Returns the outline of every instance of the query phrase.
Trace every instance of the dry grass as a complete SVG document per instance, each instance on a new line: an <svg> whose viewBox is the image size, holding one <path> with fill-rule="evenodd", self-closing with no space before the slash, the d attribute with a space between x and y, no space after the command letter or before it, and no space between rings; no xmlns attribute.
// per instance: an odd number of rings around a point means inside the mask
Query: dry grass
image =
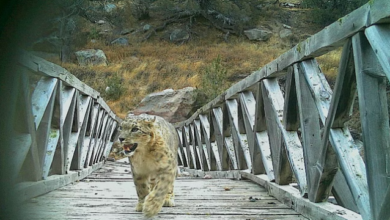
<svg viewBox="0 0 390 220"><path fill-rule="evenodd" d="M340 59L342 51L342 48L339 48L319 57L316 58L321 68L327 79L332 86L335 82L337 77Z"/></svg>
<svg viewBox="0 0 390 220"><path fill-rule="evenodd" d="M195 40L186 44L177 45L164 41L150 41L139 43L133 42L128 46L107 45L102 40L98 40L94 43L90 42L81 49L85 49L89 48L100 49L104 51L109 62L109 66L87 67L81 67L72 63L63 64L64 67L83 81L98 91L105 97L105 89L107 86L107 79L115 75L121 77L122 84L124 92L119 100L108 100L107 102L113 111L122 117L129 111L134 109L141 100L148 94L170 88L175 89L179 89L190 86L195 87L200 86L199 74L216 58L220 56L222 60L222 64L228 71L227 75L234 78L235 75L248 75L274 59L284 52L277 44L277 40L271 39L267 42L250 42L241 40L238 38L231 38L232 42L226 43L220 39L216 39L209 41Z"/></svg>

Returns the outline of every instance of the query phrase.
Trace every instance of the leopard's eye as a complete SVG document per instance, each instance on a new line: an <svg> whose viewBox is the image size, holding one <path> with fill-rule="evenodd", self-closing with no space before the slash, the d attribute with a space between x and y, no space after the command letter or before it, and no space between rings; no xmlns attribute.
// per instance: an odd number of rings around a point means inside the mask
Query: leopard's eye
<svg viewBox="0 0 390 220"><path fill-rule="evenodd" d="M119 126L118 129L120 132L122 130L122 126Z"/></svg>
<svg viewBox="0 0 390 220"><path fill-rule="evenodd" d="M137 132L139 129L136 127L135 127L131 129L131 132Z"/></svg>

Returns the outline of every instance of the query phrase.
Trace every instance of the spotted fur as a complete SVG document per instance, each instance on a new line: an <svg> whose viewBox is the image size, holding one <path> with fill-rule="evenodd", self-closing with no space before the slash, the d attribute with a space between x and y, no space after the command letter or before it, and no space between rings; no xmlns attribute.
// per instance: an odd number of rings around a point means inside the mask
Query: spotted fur
<svg viewBox="0 0 390 220"><path fill-rule="evenodd" d="M130 115L121 123L121 132L119 138L123 145L124 153L129 159L131 165L134 182L138 197L138 203L136 207L136 211L143 212L146 217L151 217L157 214L164 205L170 207L175 206L173 191L177 168L177 152L179 141L175 128L169 123L162 118L157 116L151 116L143 114L138 116Z"/></svg>

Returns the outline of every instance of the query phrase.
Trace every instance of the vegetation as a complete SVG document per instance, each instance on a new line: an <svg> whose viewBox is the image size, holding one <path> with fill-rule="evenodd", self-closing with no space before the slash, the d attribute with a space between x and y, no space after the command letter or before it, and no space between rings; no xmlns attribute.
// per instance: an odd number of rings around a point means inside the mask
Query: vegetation
<svg viewBox="0 0 390 220"><path fill-rule="evenodd" d="M59 63L87 84L99 91L107 101L112 110L122 117L129 111L134 109L147 94L169 88L180 89L188 86L197 87L204 96L197 105L201 106L218 95L233 83L252 73L273 60L300 41L319 30L318 26L311 24L312 18L306 14L311 10L301 9L294 9L294 14L280 8L274 1L258 0L239 1L233 0L220 1L194 0L143 0L113 1L118 6L111 14L104 11L105 1L70 0L55 12L57 19L50 35L54 40L61 32L61 24L70 24L64 36L68 39L62 42L69 45L69 58L66 62L52 58L51 61ZM95 66L83 67L78 65L72 52L83 49L100 49L104 51L109 62L109 66ZM267 27L275 33L267 42L250 42L240 33L247 28L260 26ZM319 58L319 62L326 73L335 76L337 72L339 52ZM183 28L189 32L191 37L189 41L178 43L170 42L165 35L177 27ZM283 28L282 24L293 25L294 36L281 40L278 36L278 31ZM109 42L119 37L125 37L129 42L128 46L113 45ZM120 35L120 30L129 29L131 34ZM143 30L144 24L150 24L153 28L147 31ZM97 24L98 20L106 21L105 25Z"/></svg>
<svg viewBox="0 0 390 220"><path fill-rule="evenodd" d="M303 0L304 6L311 9L311 14L313 18L313 22L323 25L327 25L333 23L333 22L361 6L367 2L367 0L331 0L333 1L325 0Z"/></svg>
<svg viewBox="0 0 390 220"><path fill-rule="evenodd" d="M205 95L207 101L211 101L212 99L216 97L228 88L229 84L227 82L227 72L226 68L223 67L221 61L221 56L220 58L219 54L217 58L213 60L211 64L205 67L201 74L200 85L200 90L199 92Z"/></svg>

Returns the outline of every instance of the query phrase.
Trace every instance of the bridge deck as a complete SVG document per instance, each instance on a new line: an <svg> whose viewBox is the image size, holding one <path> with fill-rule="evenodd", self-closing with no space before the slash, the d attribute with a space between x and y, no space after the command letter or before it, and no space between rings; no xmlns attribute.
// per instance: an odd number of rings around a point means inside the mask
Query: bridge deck
<svg viewBox="0 0 390 220"><path fill-rule="evenodd" d="M85 179L25 202L22 208L26 219L142 219L142 214L134 211L137 199L135 188L129 173L129 164L122 162L107 162L103 168L93 173ZM306 219L274 198L269 196L266 190L260 186L247 180L215 179L206 179L178 177L175 187L176 201L176 207L164 207L156 219L258 219ZM255 200L250 202L250 197Z"/></svg>

